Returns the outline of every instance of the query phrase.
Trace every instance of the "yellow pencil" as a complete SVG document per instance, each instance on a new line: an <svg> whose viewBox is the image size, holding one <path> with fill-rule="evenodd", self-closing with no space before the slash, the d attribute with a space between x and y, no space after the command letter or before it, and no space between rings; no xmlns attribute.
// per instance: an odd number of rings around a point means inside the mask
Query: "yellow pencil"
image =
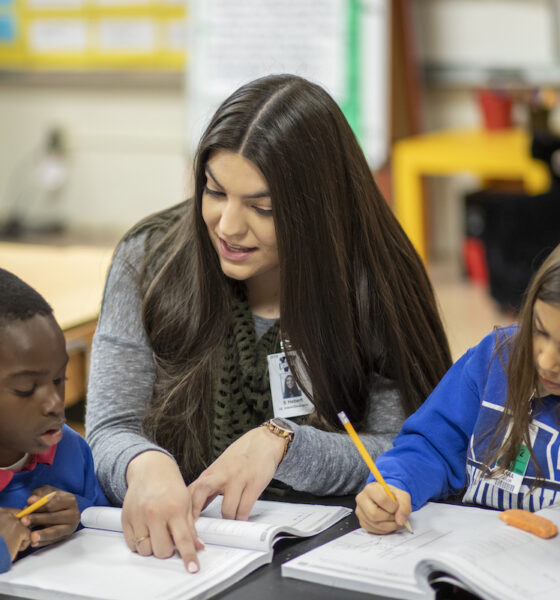
<svg viewBox="0 0 560 600"><path fill-rule="evenodd" d="M338 412L338 417L345 428L357 449L376 480L384 489L387 494L392 500L396 501L395 496L384 480L382 476L353 427L344 411ZM412 533L414 533L407 519L405 524L406 528Z"/></svg>
<svg viewBox="0 0 560 600"><path fill-rule="evenodd" d="M16 518L21 518L35 511L39 508L46 504L56 493L56 491L48 494L42 497L38 500L32 504L23 509L15 514Z"/></svg>

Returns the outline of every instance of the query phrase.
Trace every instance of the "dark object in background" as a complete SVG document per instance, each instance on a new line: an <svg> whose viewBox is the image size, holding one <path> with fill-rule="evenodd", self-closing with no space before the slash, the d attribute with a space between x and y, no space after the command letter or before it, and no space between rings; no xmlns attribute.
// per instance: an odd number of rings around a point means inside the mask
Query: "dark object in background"
<svg viewBox="0 0 560 600"><path fill-rule="evenodd" d="M467 224L474 221L478 223L478 238L484 246L488 274L490 294L500 305L503 310L517 312L522 302L523 295L533 275L553 248L560 242L560 191L556 193L549 192L534 196L484 190L466 196Z"/></svg>
<svg viewBox="0 0 560 600"><path fill-rule="evenodd" d="M534 133L531 146L531 156L536 159L545 162L549 170L551 177L551 187L550 191L560 190L560 137L548 132ZM560 199L560 191L558 198Z"/></svg>
<svg viewBox="0 0 560 600"><path fill-rule="evenodd" d="M459 587L449 582L441 581L442 582L431 583L431 587L435 590L435 600L483 600L481 597ZM445 577L446 573L435 573L436 576Z"/></svg>
<svg viewBox="0 0 560 600"><path fill-rule="evenodd" d="M64 132L60 127L54 126L47 131L46 139L39 149L34 149L24 156L10 175L5 194L5 201L7 205L3 211L5 214L4 221L0 222L0 239L28 241L43 237L62 234L67 229L66 220L59 211L60 194L68 178L67 150ZM37 215L37 208L41 209Z"/></svg>
<svg viewBox="0 0 560 600"><path fill-rule="evenodd" d="M467 240L465 246L466 252L470 251L471 263L480 268L476 261L472 263L472 256L478 256L476 243L483 245L490 293L503 310L518 312L525 291L532 276L550 252L560 241L560 137L544 132L535 134L531 150L532 156L547 163L551 174L551 187L549 191L538 195L484 190L466 195L466 212L465 231Z"/></svg>

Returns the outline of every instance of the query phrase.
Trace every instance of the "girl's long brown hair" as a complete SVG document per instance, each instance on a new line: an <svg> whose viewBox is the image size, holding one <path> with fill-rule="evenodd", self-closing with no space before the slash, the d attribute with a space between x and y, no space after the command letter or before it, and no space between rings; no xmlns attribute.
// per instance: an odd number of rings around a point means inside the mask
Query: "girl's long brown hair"
<svg viewBox="0 0 560 600"><path fill-rule="evenodd" d="M451 364L449 349L432 288L421 261L378 190L358 142L338 106L322 88L296 76L281 75L262 78L240 88L220 106L201 139L194 162L195 190L193 199L146 219L127 235L147 231L147 251L142 279L144 324L153 349L156 367L156 382L151 410L144 422L149 435L175 455L186 479L196 476L205 467L211 410L211 374L229 323L231 295L245 284L228 279L222 272L201 215L206 163L213 152L223 150L239 153L259 167L270 189L279 254L281 278L281 333L302 358L312 386L316 411L310 422L332 429L338 429L337 411L344 410L359 428L365 423L369 392L375 372L394 381L400 388L403 407L408 415L423 402Z"/></svg>
<svg viewBox="0 0 560 600"><path fill-rule="evenodd" d="M550 254L535 274L527 290L519 318L519 327L513 336L498 341L497 354L505 364L504 353L508 352L509 358L506 368L507 378L507 391L504 411L499 421L489 447L488 456L485 462L490 468L497 461L497 466L492 472L492 476L497 476L507 469L517 456L521 443L525 443L530 452L538 474L542 472L534 454L530 439L529 428L531 420L531 398L535 392L533 402L536 410L539 402L538 389L538 375L535 366L533 347L534 319L533 309L536 300L555 305L560 306L560 244ZM503 445L499 445L505 434L508 427L512 427Z"/></svg>

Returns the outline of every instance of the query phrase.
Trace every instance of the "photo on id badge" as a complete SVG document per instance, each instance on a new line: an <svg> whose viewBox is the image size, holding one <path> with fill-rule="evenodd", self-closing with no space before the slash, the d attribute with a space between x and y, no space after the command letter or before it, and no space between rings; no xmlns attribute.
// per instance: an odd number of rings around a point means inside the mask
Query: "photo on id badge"
<svg viewBox="0 0 560 600"><path fill-rule="evenodd" d="M304 415L311 413L314 408L312 403L299 387L290 369L286 356L284 352L268 355L268 358L270 386L273 404L274 416L287 418ZM310 390L310 386L309 382L305 381L305 387Z"/></svg>

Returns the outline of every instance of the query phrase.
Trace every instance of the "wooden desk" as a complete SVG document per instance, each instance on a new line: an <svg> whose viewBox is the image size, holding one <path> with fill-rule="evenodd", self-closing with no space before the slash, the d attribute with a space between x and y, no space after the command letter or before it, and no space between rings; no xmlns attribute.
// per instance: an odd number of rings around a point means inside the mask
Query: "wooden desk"
<svg viewBox="0 0 560 600"><path fill-rule="evenodd" d="M96 325L107 271L113 252L112 248L82 246L68 246L62 247L42 245L8 243L0 242L0 266L12 272L41 293L53 308L55 316L64 332L70 359L67 370L66 405L70 407L84 398L86 393L90 345ZM82 433L83 428L81 423L69 423Z"/></svg>
<svg viewBox="0 0 560 600"><path fill-rule="evenodd" d="M534 160L530 155L530 140L526 132L516 129L490 131L485 130L443 131L429 133L400 140L393 145L392 156L393 200L397 218L423 260L427 261L427 246L425 237L424 202L422 191L422 175L448 175L460 173L471 173L485 179L509 179L522 180L528 193L540 193L548 189L550 182L548 171L544 163Z"/></svg>

